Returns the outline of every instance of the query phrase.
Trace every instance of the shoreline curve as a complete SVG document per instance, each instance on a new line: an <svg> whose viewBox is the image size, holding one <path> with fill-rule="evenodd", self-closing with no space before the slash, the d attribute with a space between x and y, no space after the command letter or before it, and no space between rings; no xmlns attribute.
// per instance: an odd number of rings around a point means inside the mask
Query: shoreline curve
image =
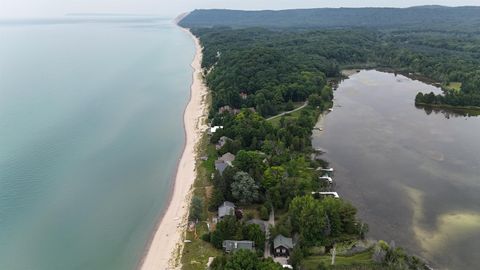
<svg viewBox="0 0 480 270"><path fill-rule="evenodd" d="M190 89L190 98L183 114L185 138L184 148L180 159L177 166L177 170L167 208L161 217L143 257L139 264L139 269L144 270L176 269L179 265L176 252L180 251L183 244L182 240L186 227L192 188L194 182L196 178L196 146L207 127L203 124L207 114L207 106L206 101L207 89L203 82L201 65L203 54L199 39L191 33L189 30L176 25L189 34L194 41L195 45L195 55L191 64L192 70L192 83Z"/></svg>

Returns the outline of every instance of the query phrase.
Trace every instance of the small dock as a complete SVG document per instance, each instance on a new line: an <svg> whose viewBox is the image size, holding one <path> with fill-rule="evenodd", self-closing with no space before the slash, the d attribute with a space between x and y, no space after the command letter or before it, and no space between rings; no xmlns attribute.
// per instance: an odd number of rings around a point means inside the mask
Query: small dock
<svg viewBox="0 0 480 270"><path fill-rule="evenodd" d="M333 173L334 171L334 169L332 168L327 168L319 167L315 170L329 173Z"/></svg>
<svg viewBox="0 0 480 270"><path fill-rule="evenodd" d="M312 194L313 196L326 197L340 198L340 197L337 192L312 192Z"/></svg>
<svg viewBox="0 0 480 270"><path fill-rule="evenodd" d="M326 175L320 177L317 179L321 180L326 181L330 184L333 184L333 179L330 177Z"/></svg>

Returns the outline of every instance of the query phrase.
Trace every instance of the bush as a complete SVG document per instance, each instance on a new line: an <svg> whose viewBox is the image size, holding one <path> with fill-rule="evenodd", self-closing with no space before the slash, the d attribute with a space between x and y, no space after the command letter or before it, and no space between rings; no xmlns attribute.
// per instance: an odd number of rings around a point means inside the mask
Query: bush
<svg viewBox="0 0 480 270"><path fill-rule="evenodd" d="M292 101L293 100L289 100L286 104L285 107L285 111L289 111L294 110L294 105Z"/></svg>
<svg viewBox="0 0 480 270"><path fill-rule="evenodd" d="M197 196L194 196L192 199L190 208L189 219L190 221L194 221L201 220L203 215L203 199Z"/></svg>
<svg viewBox="0 0 480 270"><path fill-rule="evenodd" d="M259 211L260 217L263 220L268 220L269 218L269 214L268 210L265 206L261 206Z"/></svg>
<svg viewBox="0 0 480 270"><path fill-rule="evenodd" d="M326 263L321 262L317 267L316 269L319 270L326 270L329 268L324 264Z"/></svg>
<svg viewBox="0 0 480 270"><path fill-rule="evenodd" d="M206 242L210 242L210 234L209 232L204 234L201 236L201 239Z"/></svg>

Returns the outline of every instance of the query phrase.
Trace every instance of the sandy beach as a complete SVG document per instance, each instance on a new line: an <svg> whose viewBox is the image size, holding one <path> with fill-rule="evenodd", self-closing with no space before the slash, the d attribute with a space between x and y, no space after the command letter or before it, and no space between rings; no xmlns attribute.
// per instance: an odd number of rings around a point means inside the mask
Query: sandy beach
<svg viewBox="0 0 480 270"><path fill-rule="evenodd" d="M193 69L193 79L191 87L191 94L189 102L184 112L185 146L183 153L179 161L172 195L167 210L159 223L152 240L141 265L140 269L146 270L174 269L179 268L179 262L177 256L181 249L186 228L189 204L191 195L192 186L196 177L195 163L196 157L196 146L202 134L207 128L204 124L204 120L207 114L206 103L207 90L203 82L201 69L202 49L198 39L187 30L183 29L191 35L195 42L196 53L191 65Z"/></svg>

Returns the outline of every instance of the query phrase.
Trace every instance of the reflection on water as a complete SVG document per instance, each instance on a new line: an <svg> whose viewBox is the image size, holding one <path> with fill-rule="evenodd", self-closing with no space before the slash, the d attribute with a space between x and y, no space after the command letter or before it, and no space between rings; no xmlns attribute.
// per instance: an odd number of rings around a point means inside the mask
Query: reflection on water
<svg viewBox="0 0 480 270"><path fill-rule="evenodd" d="M464 109L446 108L427 106L429 105L415 105L416 108L420 110L424 110L427 115L429 115L433 113L436 114L441 114L445 116L445 118L449 119L453 117L476 117L480 116L480 110Z"/></svg>
<svg viewBox="0 0 480 270"><path fill-rule="evenodd" d="M359 216L370 225L370 237L388 241L393 240L399 245L426 258L441 269L473 269L480 264L480 259L477 255L480 242L480 144L478 140L480 133L480 117L468 117L457 112L434 109L414 108L414 98L418 91L441 93L439 88L398 75L373 71L360 71L341 83L335 93L335 107L322 121L323 131L314 131L313 146L327 150L324 156L336 170L335 179L337 190L341 196L353 202L359 209Z"/></svg>

